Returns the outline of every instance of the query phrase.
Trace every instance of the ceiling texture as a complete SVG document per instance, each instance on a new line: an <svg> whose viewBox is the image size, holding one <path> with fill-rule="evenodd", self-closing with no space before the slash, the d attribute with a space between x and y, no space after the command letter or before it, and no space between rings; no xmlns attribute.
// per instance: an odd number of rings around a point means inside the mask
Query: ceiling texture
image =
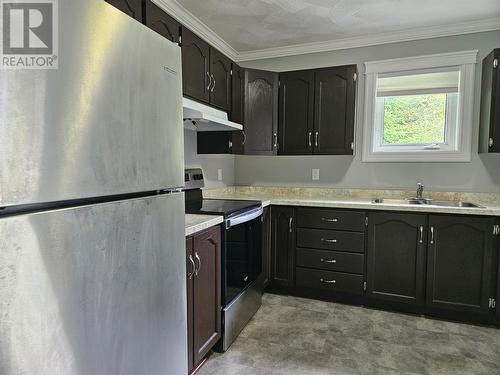
<svg viewBox="0 0 500 375"><path fill-rule="evenodd" d="M307 44L372 39L384 35L383 41L392 35L416 35L412 39L422 38L428 35L448 35L471 32L500 29L500 0L202 0L176 0L175 2L204 24L235 51L242 54L252 52ZM163 3L168 0L158 0Z"/></svg>

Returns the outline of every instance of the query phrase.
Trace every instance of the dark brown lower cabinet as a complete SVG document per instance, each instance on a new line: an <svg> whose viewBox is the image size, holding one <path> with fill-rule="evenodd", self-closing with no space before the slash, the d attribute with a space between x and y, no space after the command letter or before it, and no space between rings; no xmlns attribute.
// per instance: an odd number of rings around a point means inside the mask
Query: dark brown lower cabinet
<svg viewBox="0 0 500 375"><path fill-rule="evenodd" d="M483 218L448 216L429 216L429 235L427 275L427 306L454 311L474 313L488 313L490 309L490 299L494 297L492 278L493 270L493 252L496 237L493 232L495 221L491 218Z"/></svg>
<svg viewBox="0 0 500 375"><path fill-rule="evenodd" d="M187 264L188 328L188 355L190 372L200 363L219 340L221 336L221 236L220 227L215 227L187 240Z"/></svg>
<svg viewBox="0 0 500 375"><path fill-rule="evenodd" d="M271 209L267 206L264 210L262 217L262 268L261 283L263 290L269 285L271 277L271 218Z"/></svg>
<svg viewBox="0 0 500 375"><path fill-rule="evenodd" d="M294 258L295 246L294 242L295 238L294 221L294 209L290 207L280 207L276 206L272 208L272 253L271 286L279 288L282 287L291 287L294 283Z"/></svg>
<svg viewBox="0 0 500 375"><path fill-rule="evenodd" d="M425 287L426 235L426 215L414 214L377 212L369 214L367 258L367 296L376 299L418 305L424 305Z"/></svg>
<svg viewBox="0 0 500 375"><path fill-rule="evenodd" d="M499 320L500 320L500 240L497 239L496 247L498 256L498 260L497 277L497 294L495 302L496 306L496 314Z"/></svg>

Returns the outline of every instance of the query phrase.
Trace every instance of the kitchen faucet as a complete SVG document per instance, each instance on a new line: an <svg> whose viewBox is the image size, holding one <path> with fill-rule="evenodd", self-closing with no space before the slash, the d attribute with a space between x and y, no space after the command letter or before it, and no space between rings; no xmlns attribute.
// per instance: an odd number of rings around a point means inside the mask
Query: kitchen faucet
<svg viewBox="0 0 500 375"><path fill-rule="evenodd" d="M417 183L417 187L416 198L419 200L423 200L423 196L424 186L422 183Z"/></svg>

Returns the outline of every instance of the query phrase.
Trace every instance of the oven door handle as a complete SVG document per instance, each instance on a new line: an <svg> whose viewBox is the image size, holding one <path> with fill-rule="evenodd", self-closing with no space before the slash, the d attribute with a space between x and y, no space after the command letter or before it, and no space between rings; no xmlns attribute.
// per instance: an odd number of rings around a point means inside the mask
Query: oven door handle
<svg viewBox="0 0 500 375"><path fill-rule="evenodd" d="M263 208L261 207L247 213L243 215L227 219L225 222L225 225L226 229L230 229L230 228L253 220L263 215Z"/></svg>

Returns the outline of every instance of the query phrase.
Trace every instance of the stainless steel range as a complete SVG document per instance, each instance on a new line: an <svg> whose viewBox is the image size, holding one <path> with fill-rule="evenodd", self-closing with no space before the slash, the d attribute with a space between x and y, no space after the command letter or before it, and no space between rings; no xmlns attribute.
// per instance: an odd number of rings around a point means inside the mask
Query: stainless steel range
<svg viewBox="0 0 500 375"><path fill-rule="evenodd" d="M219 350L226 351L260 307L262 293L257 281L262 272L262 225L261 220L263 209L260 201L231 200L215 199L203 199L201 188L205 185L201 169L191 169L185 171L186 196L186 212L194 214L224 215L224 231L222 237L222 294L222 339L218 346Z"/></svg>

